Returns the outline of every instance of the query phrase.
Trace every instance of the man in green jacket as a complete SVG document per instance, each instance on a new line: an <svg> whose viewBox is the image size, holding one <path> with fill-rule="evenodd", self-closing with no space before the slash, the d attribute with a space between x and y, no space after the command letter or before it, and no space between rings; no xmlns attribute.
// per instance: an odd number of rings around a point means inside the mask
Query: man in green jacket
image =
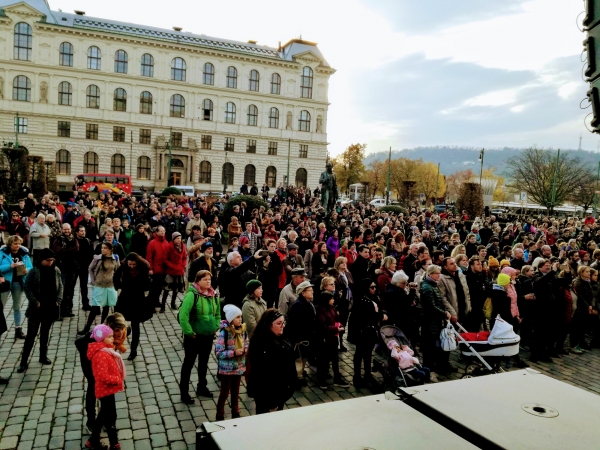
<svg viewBox="0 0 600 450"><path fill-rule="evenodd" d="M198 383L196 391L197 396L213 397L212 393L208 390L206 376L209 358L212 348L214 334L218 330L220 322L220 301L211 285L211 272L202 269L196 275L194 283L190 285L179 310L179 322L184 335L184 360L182 365L180 381L180 394L183 403L193 404L194 400L188 393L191 372L197 357L198 361Z"/></svg>

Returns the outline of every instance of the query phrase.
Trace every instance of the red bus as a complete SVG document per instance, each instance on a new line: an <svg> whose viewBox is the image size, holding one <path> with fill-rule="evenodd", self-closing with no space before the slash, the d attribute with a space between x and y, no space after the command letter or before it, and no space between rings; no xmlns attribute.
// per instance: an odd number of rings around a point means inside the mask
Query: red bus
<svg viewBox="0 0 600 450"><path fill-rule="evenodd" d="M121 194L126 193L131 195L132 189L131 177L129 175L121 174L98 174L90 173L88 174L80 174L75 177L75 185L78 192L87 192L108 193Z"/></svg>

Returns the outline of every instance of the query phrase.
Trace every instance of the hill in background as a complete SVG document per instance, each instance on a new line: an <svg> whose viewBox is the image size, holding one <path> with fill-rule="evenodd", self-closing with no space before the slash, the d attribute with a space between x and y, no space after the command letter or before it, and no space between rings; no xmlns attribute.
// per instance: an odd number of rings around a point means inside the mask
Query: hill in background
<svg viewBox="0 0 600 450"><path fill-rule="evenodd" d="M421 158L425 161L431 161L436 164L440 163L440 172L446 175L470 168L477 174L480 168L479 155L480 149L476 148L452 146L437 146L435 147L420 147L398 151L392 151L392 159L402 158L417 159ZM484 169L495 168L498 175L503 174L507 168L506 161L517 156L522 149L505 147L501 149L485 149ZM572 152L590 164L590 168L595 172L600 160L600 153L583 150L562 150ZM372 161L386 161L388 157L388 151L368 154L364 162L367 167Z"/></svg>

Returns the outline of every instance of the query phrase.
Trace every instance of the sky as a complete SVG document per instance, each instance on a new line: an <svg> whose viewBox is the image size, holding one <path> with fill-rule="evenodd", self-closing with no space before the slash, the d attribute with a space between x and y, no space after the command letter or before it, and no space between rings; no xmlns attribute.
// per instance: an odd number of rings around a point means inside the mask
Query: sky
<svg viewBox="0 0 600 450"><path fill-rule="evenodd" d="M366 144L368 152L438 145L452 145L495 148L508 147L525 148L531 146L559 148L577 148L581 133L583 149L600 151L600 137L588 132L583 122L592 109L581 110L580 104L589 88L582 78L582 42L586 36L578 28L584 6L581 0L306 0L296 2L273 0L182 1L129 0L48 0L52 10L84 10L87 15L165 28L180 26L185 31L244 42L251 39L273 47L297 37L316 42L327 60L337 71L330 79L328 125L329 152L335 156L354 143Z"/></svg>

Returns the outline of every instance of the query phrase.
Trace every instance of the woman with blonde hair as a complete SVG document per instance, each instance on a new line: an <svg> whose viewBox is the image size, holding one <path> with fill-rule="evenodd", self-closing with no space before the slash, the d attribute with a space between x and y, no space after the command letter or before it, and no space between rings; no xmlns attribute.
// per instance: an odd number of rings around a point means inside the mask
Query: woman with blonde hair
<svg viewBox="0 0 600 450"><path fill-rule="evenodd" d="M454 258L461 254L466 255L466 249L464 245L463 244L459 244L455 246L451 253L451 257Z"/></svg>
<svg viewBox="0 0 600 450"><path fill-rule="evenodd" d="M228 226L228 246L231 246L231 241L233 237L235 237L239 238L242 232L242 228L240 224L239 225L239 220L236 216L232 216L231 218L231 222Z"/></svg>
<svg viewBox="0 0 600 450"><path fill-rule="evenodd" d="M391 283L393 275L396 270L397 263L396 259L390 256L386 256L382 261L381 268L375 271L378 276L377 281L378 288L380 293L385 292L387 284Z"/></svg>

